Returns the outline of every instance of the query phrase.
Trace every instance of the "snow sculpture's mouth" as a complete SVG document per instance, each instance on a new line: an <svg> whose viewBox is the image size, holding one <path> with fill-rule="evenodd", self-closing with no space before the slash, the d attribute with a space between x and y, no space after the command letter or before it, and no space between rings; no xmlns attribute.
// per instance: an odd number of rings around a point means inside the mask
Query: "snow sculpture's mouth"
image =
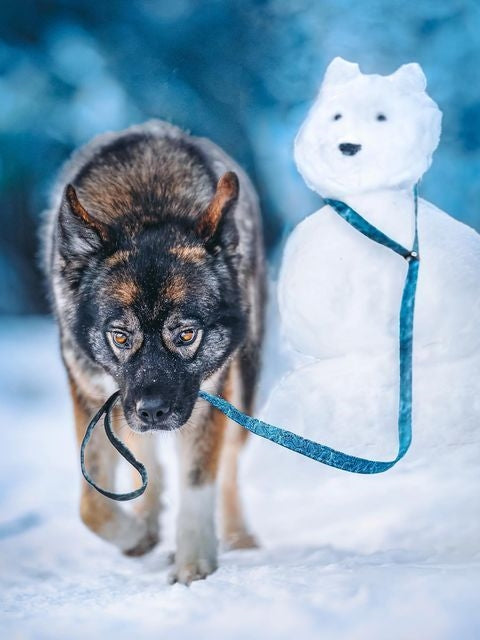
<svg viewBox="0 0 480 640"><path fill-rule="evenodd" d="M353 156L361 150L361 146L360 144L348 143L340 143L339 145L339 149L343 155L349 156Z"/></svg>

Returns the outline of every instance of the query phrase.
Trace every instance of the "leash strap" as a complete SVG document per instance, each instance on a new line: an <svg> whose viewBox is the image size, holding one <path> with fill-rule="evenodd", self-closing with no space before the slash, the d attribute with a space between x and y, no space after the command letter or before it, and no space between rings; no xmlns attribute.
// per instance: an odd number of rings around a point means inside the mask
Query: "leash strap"
<svg viewBox="0 0 480 640"><path fill-rule="evenodd" d="M117 501L127 501L138 497L144 493L148 483L148 476L145 466L136 459L131 452L114 434L111 425L111 412L119 397L119 391L116 391L106 402L90 421L81 445L80 457L82 474L87 482L100 493L107 497ZM95 427L104 414L104 430L109 440L114 447L138 472L142 480L142 487L130 492L119 494L106 490L97 485L93 480L86 469L85 462L85 450Z"/></svg>
<svg viewBox="0 0 480 640"><path fill-rule="evenodd" d="M349 455L293 433L244 414L223 398L201 391L199 395L231 419L253 433L272 441L286 448L333 467L346 471L363 474L376 474L386 471L396 464L406 453L410 445L412 437L412 365L414 308L419 265L418 244L418 193L415 185L414 194L414 238L412 251L407 249L384 234L347 205L337 200L325 199L325 203L329 205L348 223L368 238L394 251L407 260L408 268L403 291L400 310L400 333L399 342L400 378L398 425L399 448L396 458L390 461L377 461Z"/></svg>
<svg viewBox="0 0 480 640"><path fill-rule="evenodd" d="M200 390L198 395L237 423L253 433L293 451L332 467L359 474L375 474L383 472L394 466L406 453L410 445L412 437L412 365L414 309L419 266L418 239L418 193L415 185L414 192L414 238L412 250L407 249L384 234L343 202L324 198L325 203L332 207L345 221L371 240L392 250L408 261L408 267L401 301L399 323L400 334L399 339L400 382L399 388L398 435L399 445L396 459L389 461L376 461L347 454L247 415L240 411L225 399ZM92 419L87 428L81 447L81 470L87 482L105 496L118 501L127 501L142 495L146 488L148 480L146 469L114 434L111 428L110 414L119 396L118 390L107 401ZM85 467L85 449L90 439L92 431L104 414L104 426L107 437L120 454L139 472L142 480L142 486L136 490L128 493L117 494L100 488L89 475Z"/></svg>

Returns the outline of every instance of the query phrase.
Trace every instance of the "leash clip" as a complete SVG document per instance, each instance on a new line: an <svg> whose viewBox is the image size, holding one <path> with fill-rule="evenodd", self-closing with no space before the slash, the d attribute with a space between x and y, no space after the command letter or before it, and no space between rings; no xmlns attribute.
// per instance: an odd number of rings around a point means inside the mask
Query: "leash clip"
<svg viewBox="0 0 480 640"><path fill-rule="evenodd" d="M404 256L407 262L412 262L410 261L415 260L419 261L420 259L420 258L417 251L410 251L410 252L408 255Z"/></svg>

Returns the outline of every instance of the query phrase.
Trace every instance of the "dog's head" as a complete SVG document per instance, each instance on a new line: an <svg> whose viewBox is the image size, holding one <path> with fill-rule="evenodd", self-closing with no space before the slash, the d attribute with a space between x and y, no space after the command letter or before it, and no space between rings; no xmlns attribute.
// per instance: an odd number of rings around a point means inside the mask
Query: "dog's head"
<svg viewBox="0 0 480 640"><path fill-rule="evenodd" d="M178 428L189 419L202 382L218 370L243 339L246 319L241 300L236 267L238 237L233 212L238 195L238 178L230 171L221 178L208 207L195 215L163 215L161 219L125 220L107 224L85 209L71 184L66 188L58 225L58 247L63 260L63 276L76 309L71 315L71 331L79 347L116 380L120 391L125 416L131 428L137 431L157 429L170 430Z"/></svg>

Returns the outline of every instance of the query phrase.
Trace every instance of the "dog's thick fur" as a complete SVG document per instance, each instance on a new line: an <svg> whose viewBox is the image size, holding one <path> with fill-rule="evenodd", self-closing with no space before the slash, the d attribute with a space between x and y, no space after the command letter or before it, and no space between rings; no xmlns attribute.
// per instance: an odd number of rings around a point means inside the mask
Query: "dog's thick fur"
<svg viewBox="0 0 480 640"><path fill-rule="evenodd" d="M92 415L114 390L120 387L122 403L115 416L115 428L126 427L121 433L138 458L147 465L151 482L132 515L83 483L80 508L82 520L93 531L128 554L139 555L151 549L159 540L159 517L162 480L151 439L141 431L174 430L178 443L181 480L181 500L177 528L177 543L172 579L185 583L207 575L216 569L217 551L214 521L216 473L221 471L222 540L231 547L253 546L254 540L245 526L237 490L237 456L246 433L225 418L197 397L199 388L222 394L244 410L251 411L259 365L264 301L264 261L259 210L256 195L246 175L223 151L206 139L196 138L165 122L154 121L116 133L100 136L74 154L62 172L44 230L44 254L54 311L59 325L63 360L68 374L79 442ZM99 428L89 447L88 467L100 485L113 488L117 457Z"/></svg>

